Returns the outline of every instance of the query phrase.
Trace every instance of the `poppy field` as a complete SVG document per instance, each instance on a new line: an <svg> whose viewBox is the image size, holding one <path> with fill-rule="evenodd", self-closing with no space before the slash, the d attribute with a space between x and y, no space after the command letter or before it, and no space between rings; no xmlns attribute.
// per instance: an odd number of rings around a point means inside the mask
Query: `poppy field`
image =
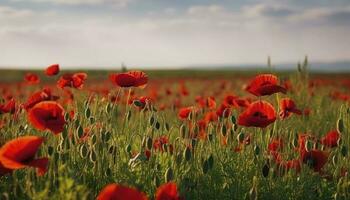
<svg viewBox="0 0 350 200"><path fill-rule="evenodd" d="M270 67L263 70L245 71L145 71L141 70L105 71L62 71L57 63L39 71L9 72L0 82L0 199L95 199L102 200L113 199L128 200L149 199L164 200L199 199L350 199L350 182L349 175L350 165L348 148L350 144L350 76L346 74L319 74L309 72L307 59L292 71L281 72Z"/></svg>

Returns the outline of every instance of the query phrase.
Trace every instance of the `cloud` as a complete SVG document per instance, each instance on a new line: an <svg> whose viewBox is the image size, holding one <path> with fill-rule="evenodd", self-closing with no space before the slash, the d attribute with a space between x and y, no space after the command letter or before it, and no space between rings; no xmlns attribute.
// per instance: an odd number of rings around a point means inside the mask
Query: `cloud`
<svg viewBox="0 0 350 200"><path fill-rule="evenodd" d="M132 0L11 0L14 1L27 1L25 2L31 1L37 3L48 3L62 5L70 5L74 6L83 5L90 5L88 6L98 5L107 4L119 7L124 7L128 5Z"/></svg>
<svg viewBox="0 0 350 200"><path fill-rule="evenodd" d="M185 9L167 7L161 12L155 12L151 15L132 16L117 12L104 14L98 13L64 12L57 10L53 12L34 12L28 9L21 9L10 7L0 7L0 22L2 26L0 30L0 44L4 50L0 55L0 65L43 66L56 62L66 66L119 66L121 62L134 66L177 66L203 64L225 64L254 63L265 62L267 55L271 55L274 62L295 62L308 53L311 60L331 61L339 59L350 59L349 54L350 28L346 26L340 26L333 22L347 19L347 9L332 8L304 9L285 5L283 6L255 5L234 10L219 4L207 5L191 6ZM306 26L311 22L320 20L328 26ZM4 20L2 16L13 16ZM282 10L289 10L285 15Z"/></svg>

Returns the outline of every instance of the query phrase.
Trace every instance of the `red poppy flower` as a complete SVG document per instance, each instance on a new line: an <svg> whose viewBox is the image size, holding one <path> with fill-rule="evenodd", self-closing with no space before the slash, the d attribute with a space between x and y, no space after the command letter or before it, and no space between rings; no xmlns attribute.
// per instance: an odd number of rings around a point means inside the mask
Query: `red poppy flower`
<svg viewBox="0 0 350 200"><path fill-rule="evenodd" d="M71 87L79 89L82 89L84 82L87 78L87 74L85 73L79 73L71 74L67 73L60 77L60 78L57 83L57 86L62 89L65 87Z"/></svg>
<svg viewBox="0 0 350 200"><path fill-rule="evenodd" d="M31 73L27 73L24 78L24 79L26 83L31 85L36 84L38 84L40 81L39 77L38 76L38 75Z"/></svg>
<svg viewBox="0 0 350 200"><path fill-rule="evenodd" d="M48 66L45 71L45 74L48 76L54 76L58 74L60 70L59 68L59 64L55 64Z"/></svg>
<svg viewBox="0 0 350 200"><path fill-rule="evenodd" d="M190 114L194 109L192 106L190 107L181 108L179 111L178 116L178 117L183 120L187 119Z"/></svg>
<svg viewBox="0 0 350 200"><path fill-rule="evenodd" d="M207 100L206 104L209 109L215 109L216 107L216 102L214 97L208 97Z"/></svg>
<svg viewBox="0 0 350 200"><path fill-rule="evenodd" d="M282 139L274 139L269 143L268 148L268 150L271 152L273 152L281 150L283 147L283 143Z"/></svg>
<svg viewBox="0 0 350 200"><path fill-rule="evenodd" d="M340 135L337 130L334 130L329 132L323 137L322 137L320 142L324 145L331 148L334 147L338 146L338 144L337 143L340 137Z"/></svg>
<svg viewBox="0 0 350 200"><path fill-rule="evenodd" d="M301 154L301 161L306 164L307 164L316 172L321 172L321 171L323 167L327 162L328 158L328 153L323 151L317 150L312 150L308 152L306 151L302 151Z"/></svg>
<svg viewBox="0 0 350 200"><path fill-rule="evenodd" d="M269 74L262 74L257 76L256 76L246 88L246 92L247 91L256 96L261 96L270 95L279 92L286 93L286 89L278 84L278 79L275 75Z"/></svg>
<svg viewBox="0 0 350 200"><path fill-rule="evenodd" d="M269 103L265 101L257 101L253 103L249 105L249 106L244 112L239 115L238 120L238 124L243 126L250 127L259 127L264 128L275 121L276 119L276 113L274 107Z"/></svg>
<svg viewBox="0 0 350 200"><path fill-rule="evenodd" d="M213 112L209 112L205 113L204 117L204 121L207 123L212 122L214 122L218 120L218 114L217 116L216 112L212 111Z"/></svg>
<svg viewBox="0 0 350 200"><path fill-rule="evenodd" d="M33 93L29 98L26 103L23 104L24 108L27 110L31 108L36 104L43 101L54 100L56 100L60 97L56 96L53 96L51 91L52 90L48 88L44 88L43 90Z"/></svg>
<svg viewBox="0 0 350 200"><path fill-rule="evenodd" d="M55 134L57 134L63 131L63 128L65 124L64 115L64 110L61 105L56 102L52 101L44 101L37 104L32 108L29 110L28 115L28 119L33 126L39 130L45 130L47 129L51 131Z"/></svg>
<svg viewBox="0 0 350 200"><path fill-rule="evenodd" d="M238 97L231 95L226 95L223 102L226 106L227 105L234 107L238 107L237 102L236 104L236 99L237 101Z"/></svg>
<svg viewBox="0 0 350 200"><path fill-rule="evenodd" d="M129 71L131 72L121 73L111 74L109 77L110 80L115 84L120 87L137 87L142 88L146 87L148 81L148 77L144 72L140 71Z"/></svg>
<svg viewBox="0 0 350 200"><path fill-rule="evenodd" d="M44 140L44 138L36 136L25 136L10 141L5 144L0 150L0 161L4 167L12 170L25 168L26 167L34 167L38 169L38 175L42 175L46 172L47 168L48 160L47 158L41 158L35 159L34 157L40 146Z"/></svg>
<svg viewBox="0 0 350 200"><path fill-rule="evenodd" d="M280 100L280 112L279 114L282 119L284 119L290 116L291 114L292 113L296 113L294 114L301 115L302 113L302 111L296 108L294 101L288 98L284 98Z"/></svg>
<svg viewBox="0 0 350 200"><path fill-rule="evenodd" d="M172 182L168 182L158 187L156 193L156 200L180 200L180 197L178 192L176 183Z"/></svg>
<svg viewBox="0 0 350 200"><path fill-rule="evenodd" d="M285 160L279 161L277 161L277 166L281 169L285 169L283 170L290 171L288 170L293 169L297 171L295 172L300 172L301 170L301 163L299 159L292 159L294 160L290 160L284 161Z"/></svg>
<svg viewBox="0 0 350 200"><path fill-rule="evenodd" d="M216 111L217 116L223 117L227 118L226 117L230 116L231 112L231 111L230 107L226 106L228 105L222 104L220 106Z"/></svg>
<svg viewBox="0 0 350 200"><path fill-rule="evenodd" d="M141 192L133 188L128 187L116 184L110 184L106 186L105 186L99 194L97 198L97 200L147 200L147 197Z"/></svg>
<svg viewBox="0 0 350 200"><path fill-rule="evenodd" d="M156 150L160 150L158 151L163 152L165 151L164 146L165 144L169 144L169 141L167 136L163 135L164 136L161 136L155 139L153 143L153 148Z"/></svg>
<svg viewBox="0 0 350 200"><path fill-rule="evenodd" d="M11 114L15 113L16 109L16 103L14 99L12 99L5 104L0 104L0 114L11 113Z"/></svg>

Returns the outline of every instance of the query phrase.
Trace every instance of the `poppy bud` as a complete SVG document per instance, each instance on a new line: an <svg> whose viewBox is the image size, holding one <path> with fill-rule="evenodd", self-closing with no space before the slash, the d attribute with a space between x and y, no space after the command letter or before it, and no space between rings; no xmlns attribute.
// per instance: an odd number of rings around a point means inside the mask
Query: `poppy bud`
<svg viewBox="0 0 350 200"><path fill-rule="evenodd" d="M187 137L186 136L186 128L185 124L182 124L180 127L180 136L183 138Z"/></svg>
<svg viewBox="0 0 350 200"><path fill-rule="evenodd" d="M339 133L343 133L344 129L344 124L342 119L340 117L337 122L337 130Z"/></svg>
<svg viewBox="0 0 350 200"><path fill-rule="evenodd" d="M311 143L308 139L305 143L305 149L308 153L312 148L312 141Z"/></svg>
<svg viewBox="0 0 350 200"><path fill-rule="evenodd" d="M64 120L67 121L70 119L69 113L67 111L64 115Z"/></svg>
<svg viewBox="0 0 350 200"><path fill-rule="evenodd" d="M93 150L91 150L90 153L89 157L91 162L95 163L97 159L97 156L95 151Z"/></svg>
<svg viewBox="0 0 350 200"><path fill-rule="evenodd" d="M131 145L129 143L126 147L126 152L129 153L131 152Z"/></svg>
<svg viewBox="0 0 350 200"><path fill-rule="evenodd" d="M108 151L110 154L114 154L116 151L116 147L112 145L112 146L109 147Z"/></svg>
<svg viewBox="0 0 350 200"><path fill-rule="evenodd" d="M257 200L258 199L257 196L257 190L255 186L254 186L250 189L249 194L249 199L252 200Z"/></svg>
<svg viewBox="0 0 350 200"><path fill-rule="evenodd" d="M223 135L225 137L227 134L227 129L225 125L222 125L221 130L222 137Z"/></svg>
<svg viewBox="0 0 350 200"><path fill-rule="evenodd" d="M168 131L170 130L170 127L168 123L165 123L165 130Z"/></svg>
<svg viewBox="0 0 350 200"><path fill-rule="evenodd" d="M180 152L176 154L176 162L179 166L181 164L182 158L182 154Z"/></svg>
<svg viewBox="0 0 350 200"><path fill-rule="evenodd" d="M108 114L110 114L112 108L110 103L107 103L106 107L105 108L105 112Z"/></svg>
<svg viewBox="0 0 350 200"><path fill-rule="evenodd" d="M95 118L91 117L89 118L90 124L94 124L95 122Z"/></svg>
<svg viewBox="0 0 350 200"><path fill-rule="evenodd" d="M85 111L85 117L88 119L91 115L91 111L89 107L87 107Z"/></svg>
<svg viewBox="0 0 350 200"><path fill-rule="evenodd" d="M166 170L165 175L165 181L166 183L171 181L172 179L173 181L173 171L171 167L170 167Z"/></svg>
<svg viewBox="0 0 350 200"><path fill-rule="evenodd" d="M213 139L213 134L211 133L209 133L208 136L209 141L212 141Z"/></svg>
<svg viewBox="0 0 350 200"><path fill-rule="evenodd" d="M134 99L133 104L138 107L143 107L144 105L141 101L137 100L135 100Z"/></svg>
<svg viewBox="0 0 350 200"><path fill-rule="evenodd" d="M341 150L341 154L345 157L347 156L348 150L346 146L342 146Z"/></svg>
<svg viewBox="0 0 350 200"><path fill-rule="evenodd" d="M149 118L149 122L150 126L154 126L153 125L155 121L155 119L153 115Z"/></svg>
<svg viewBox="0 0 350 200"><path fill-rule="evenodd" d="M211 169L212 169L214 165L214 159L212 154L211 154L208 159L208 162L209 166L208 164L210 170Z"/></svg>
<svg viewBox="0 0 350 200"><path fill-rule="evenodd" d="M156 187L159 187L160 185L160 181L158 177L156 176L154 176L153 182Z"/></svg>
<svg viewBox="0 0 350 200"><path fill-rule="evenodd" d="M197 140L196 139L192 139L191 142L192 148L194 149L197 142Z"/></svg>
<svg viewBox="0 0 350 200"><path fill-rule="evenodd" d="M53 153L54 149L52 146L48 146L48 154L50 157Z"/></svg>
<svg viewBox="0 0 350 200"><path fill-rule="evenodd" d="M79 125L77 129L77 133L79 138L81 138L82 137L84 133L83 128Z"/></svg>
<svg viewBox="0 0 350 200"><path fill-rule="evenodd" d="M76 119L75 122L75 126L77 129L80 125L80 123L79 119Z"/></svg>
<svg viewBox="0 0 350 200"><path fill-rule="evenodd" d="M157 121L155 125L155 127L158 131L160 127L160 123Z"/></svg>
<svg viewBox="0 0 350 200"><path fill-rule="evenodd" d="M241 143L244 141L244 133L242 132L238 134L237 137L238 142Z"/></svg>
<svg viewBox="0 0 350 200"><path fill-rule="evenodd" d="M255 145L254 147L254 151L255 155L259 155L260 151L260 149L258 145Z"/></svg>
<svg viewBox="0 0 350 200"><path fill-rule="evenodd" d="M88 153L88 149L85 145L81 145L79 151L80 155L82 158L86 158L86 156L87 156L89 152Z"/></svg>
<svg viewBox="0 0 350 200"><path fill-rule="evenodd" d="M238 128L239 127L235 124L232 124L231 129L232 132L235 132Z"/></svg>
<svg viewBox="0 0 350 200"><path fill-rule="evenodd" d="M97 140L97 139L96 135L92 135L91 138L90 136L92 144L96 144Z"/></svg>
<svg viewBox="0 0 350 200"><path fill-rule="evenodd" d="M265 178L268 176L270 168L268 164L269 163L265 163L262 169L262 173Z"/></svg>
<svg viewBox="0 0 350 200"><path fill-rule="evenodd" d="M236 124L236 119L234 115L232 115L230 119L231 119L231 123L234 124Z"/></svg>
<svg viewBox="0 0 350 200"><path fill-rule="evenodd" d="M103 134L104 138L103 141L106 142L108 142L111 137L111 133L108 131L107 131Z"/></svg>
<svg viewBox="0 0 350 200"><path fill-rule="evenodd" d="M106 172L105 173L106 176L109 177L112 175L112 172L110 168L107 168Z"/></svg>
<svg viewBox="0 0 350 200"><path fill-rule="evenodd" d="M183 153L183 157L184 157L186 161L190 161L191 157L192 157L190 148L188 147L186 147Z"/></svg>
<svg viewBox="0 0 350 200"><path fill-rule="evenodd" d="M208 160L206 160L203 162L202 169L204 174L206 174L209 170L209 165Z"/></svg>

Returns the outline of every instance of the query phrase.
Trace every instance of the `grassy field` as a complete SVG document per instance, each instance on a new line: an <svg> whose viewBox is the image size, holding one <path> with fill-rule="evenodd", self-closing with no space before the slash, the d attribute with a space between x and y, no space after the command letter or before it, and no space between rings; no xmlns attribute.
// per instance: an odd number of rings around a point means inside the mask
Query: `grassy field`
<svg viewBox="0 0 350 200"><path fill-rule="evenodd" d="M1 71L0 88L2 93L0 105L4 105L12 99L17 103L14 113L0 113L0 146L14 139L29 135L45 137L35 157L48 157L47 172L40 177L31 165L1 174L0 181L0 199L95 199L106 185L113 183L135 188L153 199L159 186L170 181L176 183L179 196L188 199L350 199L350 182L348 172L350 164L348 150L350 144L349 127L350 74L325 74L315 73L309 74L306 66L298 71L278 72L272 69L244 71L202 71L198 70L144 71L148 76L147 87L119 87L107 78L111 71L77 71L87 73L87 77L80 89L69 87L60 88L56 86L57 81L64 71L56 76L45 76L43 70L31 72L39 75L40 82L30 84L22 79L28 71ZM27 109L23 106L34 92L41 91L46 86L59 99L49 100L59 103L64 110L64 122L63 130L56 133L47 128L43 130L35 126L28 115L35 106ZM269 102L276 111L276 120L265 127L250 127L238 124L240 116L255 101ZM278 83L288 91L257 97L245 90L255 76L263 73L270 73L278 76ZM281 100L288 97L293 100L301 113L295 114L283 119L279 116ZM339 137L332 146L324 142L323 138L330 131L336 131ZM178 115L186 108L191 109L183 119ZM227 95L234 96L236 104L227 102ZM325 156L321 160L311 152L320 152ZM287 166L286 162L294 160L297 166ZM272 144L275 140L282 141L275 149ZM148 97L145 104L140 97ZM2 158L1 153L5 151L0 149L0 164ZM301 139L306 134L305 140Z"/></svg>

